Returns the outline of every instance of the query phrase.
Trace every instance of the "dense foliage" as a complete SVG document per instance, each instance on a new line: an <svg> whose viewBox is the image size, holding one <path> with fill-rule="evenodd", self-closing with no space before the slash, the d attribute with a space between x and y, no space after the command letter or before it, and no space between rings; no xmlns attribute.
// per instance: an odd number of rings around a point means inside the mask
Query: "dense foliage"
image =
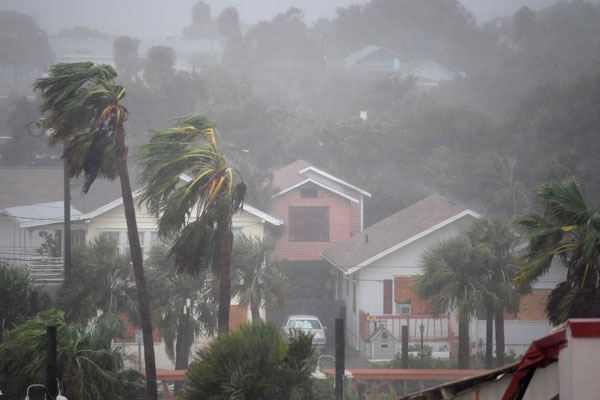
<svg viewBox="0 0 600 400"><path fill-rule="evenodd" d="M589 206L578 185L574 180L569 179L562 182L551 182L540 187L537 192L542 208L542 214L531 213L518 218L517 223L525 229L528 242L527 251L519 258L523 266L515 278L516 285L525 285L536 281L548 270L555 259L567 269L566 279L552 290L546 309L549 320L554 324L559 324L570 318L585 318L600 317L600 218L598 212Z"/></svg>
<svg viewBox="0 0 600 400"><path fill-rule="evenodd" d="M186 378L185 394L181 397L186 400L198 399L250 399L295 400L304 399L310 392L310 383L312 344L312 338L308 335L300 333L285 340L277 328L259 321L241 326L236 330L214 340L206 347L198 351L196 360L190 364Z"/></svg>
<svg viewBox="0 0 600 400"><path fill-rule="evenodd" d="M24 322L31 312L31 308L29 302L31 287L31 282L28 270L22 267L17 266L13 266L1 260L0 263L0 343L4 342L8 337L8 331L20 324Z"/></svg>
<svg viewBox="0 0 600 400"><path fill-rule="evenodd" d="M52 325L57 326L57 362L62 393L69 398L87 400L140 398L144 393L143 376L136 372L123 370L123 356L119 350L110 347L117 327L107 320L97 325L93 331L87 332L66 323L63 311L51 310L39 314L11 331L11 341L0 345L0 376L4 395L11 399L23 396L28 385L35 383L43 383L46 363L47 338L46 333L47 326Z"/></svg>

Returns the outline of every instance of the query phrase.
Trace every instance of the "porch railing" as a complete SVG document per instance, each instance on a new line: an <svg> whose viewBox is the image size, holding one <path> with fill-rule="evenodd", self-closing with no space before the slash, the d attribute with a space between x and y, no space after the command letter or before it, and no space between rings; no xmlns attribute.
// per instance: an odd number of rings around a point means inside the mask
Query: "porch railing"
<svg viewBox="0 0 600 400"><path fill-rule="evenodd" d="M408 326L408 342L421 342L421 332L420 327L423 326L423 342L448 342L450 353L455 355L454 333L450 316L446 315L432 316L434 315L391 315L387 314L383 315L369 315L361 310L359 316L359 328L360 338L366 342L370 341L373 334L382 327L384 327L400 340L402 335L402 326Z"/></svg>
<svg viewBox="0 0 600 400"><path fill-rule="evenodd" d="M6 261L7 263L25 268L29 271L32 281L34 285L59 285L63 282L64 259L61 257L51 257L47 255L40 254L34 249L12 248L4 248L0 254L0 260Z"/></svg>

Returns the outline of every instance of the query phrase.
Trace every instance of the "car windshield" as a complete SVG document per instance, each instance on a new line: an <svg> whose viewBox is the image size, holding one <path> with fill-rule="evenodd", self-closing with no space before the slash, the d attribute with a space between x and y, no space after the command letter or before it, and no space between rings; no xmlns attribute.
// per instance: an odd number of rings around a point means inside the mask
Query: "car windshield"
<svg viewBox="0 0 600 400"><path fill-rule="evenodd" d="M318 320L310 319L303 319L301 320L290 320L288 323L288 328L295 329L321 329L321 326Z"/></svg>

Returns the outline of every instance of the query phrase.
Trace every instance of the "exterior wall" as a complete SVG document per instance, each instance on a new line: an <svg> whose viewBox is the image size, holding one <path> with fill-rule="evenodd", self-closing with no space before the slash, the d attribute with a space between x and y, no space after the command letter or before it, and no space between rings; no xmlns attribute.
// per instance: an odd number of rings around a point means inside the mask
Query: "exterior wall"
<svg viewBox="0 0 600 400"><path fill-rule="evenodd" d="M367 266L360 270L361 277L362 291L361 302L359 308L370 314L383 314L383 279L394 279L394 277L410 277L420 274L421 270L419 266L420 262L420 258L423 252L437 242L459 233L463 231L469 224L475 220L473 216L466 215L466 216L443 227L431 233L376 261L371 265ZM394 314L396 311L396 307L394 303Z"/></svg>
<svg viewBox="0 0 600 400"><path fill-rule="evenodd" d="M353 235L362 231L362 221L361 204L359 203L350 202L350 235Z"/></svg>
<svg viewBox="0 0 600 400"><path fill-rule="evenodd" d="M548 297L551 291L548 289L534 289L532 292L521 298L520 303L519 311L516 318L517 320L534 321L547 321L546 308L548 301ZM504 317L507 319L514 319L514 315Z"/></svg>
<svg viewBox="0 0 600 400"><path fill-rule="evenodd" d="M600 341L597 336L597 332L593 332L592 337L573 337L571 333L571 328L569 327L566 332L568 345L559 355L558 379L554 378L555 381L560 380L560 399L579 399L596 398L600 392L600 379L598 379L598 360L600 357Z"/></svg>
<svg viewBox="0 0 600 400"><path fill-rule="evenodd" d="M276 198L270 212L270 214L283 220L287 228L278 242L274 252L274 256L280 259L295 261L304 260L321 260L320 253L336 244L341 242L349 238L351 233L350 201L325 189L318 187L318 198L314 199L306 198L301 199L299 188L286 193ZM318 206L329 206L329 242L289 242L289 207L295 206L303 207Z"/></svg>

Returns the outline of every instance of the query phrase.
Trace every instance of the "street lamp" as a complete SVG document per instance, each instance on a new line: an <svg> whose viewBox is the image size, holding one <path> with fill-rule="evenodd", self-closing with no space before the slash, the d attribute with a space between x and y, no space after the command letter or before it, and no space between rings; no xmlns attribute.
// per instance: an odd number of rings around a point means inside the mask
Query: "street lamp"
<svg viewBox="0 0 600 400"><path fill-rule="evenodd" d="M330 355L322 355L318 358L315 372L311 373L311 377L315 379L322 380L328 379L327 378L327 377L320 369L320 360L324 358L330 358L335 364L335 357L334 357ZM344 370L344 379L353 379L354 377L352 373L348 370Z"/></svg>
<svg viewBox="0 0 600 400"><path fill-rule="evenodd" d="M33 387L41 387L45 389L46 389L46 386L42 384L32 384L27 387L27 390L25 400L30 400L29 395L29 390ZM57 379L58 393L55 399L56 400L69 400L64 396L62 395L60 389L60 383L59 379Z"/></svg>
<svg viewBox="0 0 600 400"><path fill-rule="evenodd" d="M425 326L421 323L420 327L421 339L421 353L423 353L424 349L423 338Z"/></svg>

